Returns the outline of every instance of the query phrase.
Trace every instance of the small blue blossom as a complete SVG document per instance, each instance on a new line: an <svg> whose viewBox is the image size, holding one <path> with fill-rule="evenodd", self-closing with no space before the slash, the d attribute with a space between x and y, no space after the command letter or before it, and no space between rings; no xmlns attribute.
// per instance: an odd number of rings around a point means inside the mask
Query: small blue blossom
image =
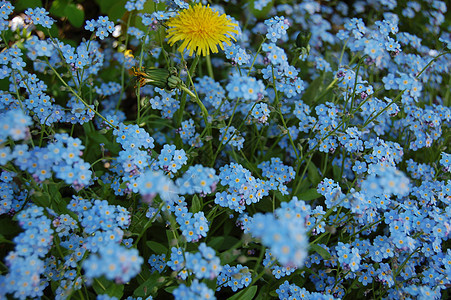
<svg viewBox="0 0 451 300"><path fill-rule="evenodd" d="M218 180L218 176L213 168L204 167L198 164L194 166L190 166L186 172L181 177L176 180L176 185L178 186L180 194L196 194L194 193L208 194L214 191Z"/></svg>
<svg viewBox="0 0 451 300"><path fill-rule="evenodd" d="M83 268L85 272L85 276L89 279L93 279L104 275L107 279L125 283L129 281L139 273L144 259L140 257L137 249L129 249L122 247L115 243L109 243L106 247L102 248L97 254L91 254L83 263Z"/></svg>
<svg viewBox="0 0 451 300"><path fill-rule="evenodd" d="M239 264L235 266L230 266L229 264L225 264L222 271L219 275L217 279L218 289L219 290L223 287L230 287L235 293L239 289L246 287L252 282L252 276L248 267L243 266Z"/></svg>
<svg viewBox="0 0 451 300"><path fill-rule="evenodd" d="M43 8L38 7L34 9L30 8L25 11L25 13L27 16L31 21L32 22L37 25L40 25L46 28L50 28L54 22L53 18L48 17L48 12Z"/></svg>
<svg viewBox="0 0 451 300"><path fill-rule="evenodd" d="M208 288L206 284L198 281L196 278L191 284L192 285L188 287L183 283L178 286L172 293L176 300L191 299L217 299L214 295L214 291Z"/></svg>
<svg viewBox="0 0 451 300"><path fill-rule="evenodd" d="M108 16L100 16L97 20L91 19L93 20L87 20L86 22L85 29L93 32L95 31L96 36L102 40L114 31L114 24L111 20L110 22Z"/></svg>

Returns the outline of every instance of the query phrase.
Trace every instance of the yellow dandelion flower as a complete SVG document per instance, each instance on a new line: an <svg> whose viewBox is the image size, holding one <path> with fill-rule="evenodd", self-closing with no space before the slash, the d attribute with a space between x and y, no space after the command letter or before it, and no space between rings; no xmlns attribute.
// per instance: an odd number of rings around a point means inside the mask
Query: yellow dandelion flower
<svg viewBox="0 0 451 300"><path fill-rule="evenodd" d="M204 56L209 54L218 52L218 44L223 51L224 49L222 43L231 44L231 39L235 40L231 33L238 33L237 29L238 25L229 20L225 14L219 15L219 12L215 12L208 6L204 6L200 3L187 9L180 11L176 16L169 19L166 24L169 28L167 30L168 42L171 46L178 41L183 41L178 50L181 52L188 48L190 57L195 50L198 55Z"/></svg>

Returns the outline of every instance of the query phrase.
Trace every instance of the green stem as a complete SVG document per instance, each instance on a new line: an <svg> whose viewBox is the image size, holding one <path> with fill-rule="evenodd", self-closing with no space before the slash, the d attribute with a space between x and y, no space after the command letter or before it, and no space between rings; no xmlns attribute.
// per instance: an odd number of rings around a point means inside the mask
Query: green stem
<svg viewBox="0 0 451 300"><path fill-rule="evenodd" d="M445 107L449 107L451 103L449 103L449 101L451 93L451 75L449 78L448 84L448 88L446 89L446 93L444 97L443 103Z"/></svg>
<svg viewBox="0 0 451 300"><path fill-rule="evenodd" d="M274 68L272 65L272 73L273 85L275 96L275 102L274 104L277 111L281 119L283 126L286 131L291 144L295 153L296 158L298 162L299 163L300 163L300 159L296 147L292 138L289 130L288 129L282 113L280 107L279 102L278 93L276 85L276 79L274 75Z"/></svg>
<svg viewBox="0 0 451 300"><path fill-rule="evenodd" d="M254 285L255 285L258 280L265 274L267 269L270 269L275 263L276 265L276 260L274 260L271 264L265 267L264 268L257 276L253 278L252 282L248 286L238 293L238 295L243 295ZM239 299L240 299L240 297L236 298Z"/></svg>
<svg viewBox="0 0 451 300"><path fill-rule="evenodd" d="M214 81L214 76L213 69L211 61L210 55L207 55L206 57L206 61L207 69L209 77L211 77Z"/></svg>
<svg viewBox="0 0 451 300"><path fill-rule="evenodd" d="M207 127L208 125L208 112L204 105L197 95L195 94L184 85L180 85L180 89L192 97L199 106L202 112L203 118L206 124Z"/></svg>
<svg viewBox="0 0 451 300"><path fill-rule="evenodd" d="M344 46L343 46L339 60L339 66L338 64L339 69L342 63L342 61L344 54L344 52L346 48L346 46L349 40L349 37L345 42Z"/></svg>
<svg viewBox="0 0 451 300"><path fill-rule="evenodd" d="M165 203L163 202L162 201L159 207L157 212L155 213L153 217L149 219L147 223L145 224L143 229L139 235L135 242L135 246L139 245L138 244L138 243L143 236L144 234L150 226L154 221L159 214Z"/></svg>
<svg viewBox="0 0 451 300"><path fill-rule="evenodd" d="M314 98L315 99L311 102L314 103L318 100L322 98L322 97L326 95L326 94L335 84L338 80L338 78L335 78L326 88L326 89L321 92L321 94Z"/></svg>
<svg viewBox="0 0 451 300"><path fill-rule="evenodd" d="M177 117L177 121L176 128L179 128L183 119L183 114L185 109L186 103L186 96L187 94L185 90L184 91L181 96L180 102L180 106L179 111ZM192 74L193 75L199 61L199 57L195 56L193 61L188 71L188 73L191 79ZM189 86L189 78L185 81L185 86ZM183 55L181 56L182 62L184 62Z"/></svg>
<svg viewBox="0 0 451 300"><path fill-rule="evenodd" d="M304 180L305 179L303 179L308 168L310 162L313 156L314 155L309 155L309 158L307 162L302 174L299 178L300 178L298 183L295 188L292 195L295 196L297 195L297 192L299 188L302 184ZM300 167L300 164L299 165Z"/></svg>
<svg viewBox="0 0 451 300"><path fill-rule="evenodd" d="M259 53L260 53L260 52L262 48L263 43L266 41L266 37L264 37L258 48L251 65L250 67L247 75L249 76L252 70Z"/></svg>
<svg viewBox="0 0 451 300"><path fill-rule="evenodd" d="M69 86L55 69L49 62L47 58L46 57L47 64L52 70L64 86L77 98L89 109L92 109L86 102L85 100L78 95L78 93L72 89L73 88ZM104 117L94 109L93 110L93 112L99 117L103 120L113 128L116 128L116 126L111 123Z"/></svg>
<svg viewBox="0 0 451 300"><path fill-rule="evenodd" d="M451 53L451 51L448 51L444 52L440 54L435 57L416 75L416 78L419 78L422 73L436 60L440 57L447 54Z"/></svg>
<svg viewBox="0 0 451 300"><path fill-rule="evenodd" d="M117 111L119 108L125 88L124 89L125 81L125 64L126 62L125 57L124 55L124 60L121 67L121 88L120 95L118 101L116 105L115 111ZM128 16L126 28L127 29L129 28L132 14L130 13ZM125 49L127 49L129 37L128 33L126 36L125 45Z"/></svg>

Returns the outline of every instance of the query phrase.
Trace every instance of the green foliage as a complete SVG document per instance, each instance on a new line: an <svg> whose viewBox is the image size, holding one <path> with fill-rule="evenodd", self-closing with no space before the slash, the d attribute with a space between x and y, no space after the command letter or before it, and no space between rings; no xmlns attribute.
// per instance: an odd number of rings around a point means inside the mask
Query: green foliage
<svg viewBox="0 0 451 300"><path fill-rule="evenodd" d="M27 9L28 8L42 7L42 1L40 0L18 0L16 1L18 2L14 3L16 11L23 11Z"/></svg>

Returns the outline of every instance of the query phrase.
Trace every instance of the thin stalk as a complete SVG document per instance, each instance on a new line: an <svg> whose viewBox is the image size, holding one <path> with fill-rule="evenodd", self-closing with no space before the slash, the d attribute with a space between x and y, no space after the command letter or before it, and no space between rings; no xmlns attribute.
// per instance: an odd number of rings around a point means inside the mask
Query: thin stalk
<svg viewBox="0 0 451 300"><path fill-rule="evenodd" d="M207 55L206 57L206 61L207 69L209 77L211 77L214 81L214 76L213 69L211 61L210 55Z"/></svg>
<svg viewBox="0 0 451 300"><path fill-rule="evenodd" d="M183 92L185 93L182 93L180 101L180 105L179 112L177 116L177 121L176 128L179 128L183 119L183 114L185 109L186 103L186 91ZM193 75L199 61L199 57L197 56L196 55L188 71L188 73L191 77ZM189 79L187 79L185 83L185 85L189 86ZM181 58L184 63L184 61L183 56L182 54Z"/></svg>
<svg viewBox="0 0 451 300"><path fill-rule="evenodd" d="M119 97L115 110L117 111L120 106L124 92L125 88L124 89L125 81L125 59L124 57L124 62L122 63L121 70L121 89ZM129 28L129 26L131 18L131 14L129 14L127 22L127 28ZM127 48L129 36L127 33L125 43L125 49Z"/></svg>
<svg viewBox="0 0 451 300"><path fill-rule="evenodd" d="M300 159L295 145L290 133L288 129L282 113L280 109L279 102L278 93L276 85L276 79L274 75L274 68L272 65L272 74L273 84L275 96L275 107L281 119L284 128L287 132L288 137L295 153L296 158L298 162L299 163L300 163Z"/></svg>
<svg viewBox="0 0 451 300"><path fill-rule="evenodd" d="M47 58L46 57L47 63L47 64L52 70L64 86L77 98L88 108L91 109L84 99L69 86L54 68L49 62ZM116 128L116 126L111 123L104 117L94 109L93 108L93 112L108 124L113 128Z"/></svg>

